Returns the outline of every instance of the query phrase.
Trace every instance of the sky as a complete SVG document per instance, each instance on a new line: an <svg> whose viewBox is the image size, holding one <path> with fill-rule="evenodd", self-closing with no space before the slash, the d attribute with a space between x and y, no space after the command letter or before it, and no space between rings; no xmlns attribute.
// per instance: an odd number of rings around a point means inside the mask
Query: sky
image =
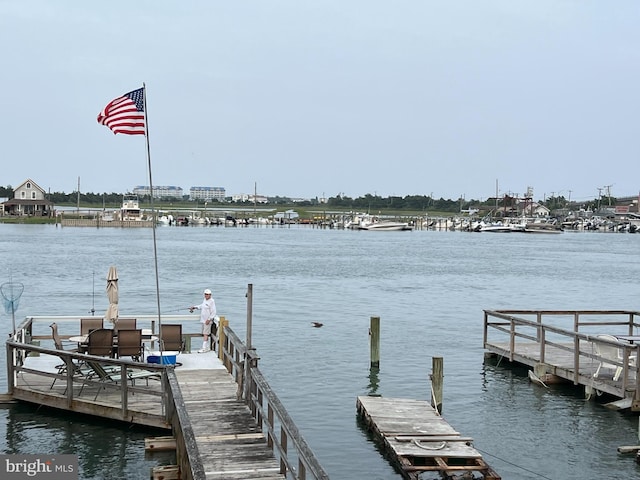
<svg viewBox="0 0 640 480"><path fill-rule="evenodd" d="M636 0L433 0L358 0L134 1L85 2L65 0L0 0L0 42L2 49L0 120L0 185L16 187L29 177L47 191L72 193L77 190L94 193L127 193L139 185L149 185L149 163L153 186L176 185L187 194L191 186L222 186L228 195L245 193L302 198L427 195L434 198L483 200L507 194L523 196L531 187L535 201L558 195L577 202L602 196L638 196L640 147L640 3ZM96 121L96 116L110 100L139 87L146 85L150 154L148 162L145 136L116 135Z"/></svg>

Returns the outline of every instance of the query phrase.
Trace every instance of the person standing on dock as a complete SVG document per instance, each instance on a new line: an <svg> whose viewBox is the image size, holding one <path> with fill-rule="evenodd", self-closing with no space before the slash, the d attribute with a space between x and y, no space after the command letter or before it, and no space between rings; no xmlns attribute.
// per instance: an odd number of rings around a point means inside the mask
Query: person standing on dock
<svg viewBox="0 0 640 480"><path fill-rule="evenodd" d="M212 293L210 289L204 289L204 300L200 305L189 307L189 311L192 312L196 309L200 310L200 321L202 325L203 344L202 349L198 350L198 353L205 353L210 351L210 344L209 337L211 334L216 315L216 306L212 297Z"/></svg>

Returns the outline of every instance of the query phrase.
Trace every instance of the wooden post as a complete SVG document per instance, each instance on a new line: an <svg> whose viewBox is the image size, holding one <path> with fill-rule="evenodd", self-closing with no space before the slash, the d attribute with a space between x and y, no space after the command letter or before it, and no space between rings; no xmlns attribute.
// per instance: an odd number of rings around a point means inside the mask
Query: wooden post
<svg viewBox="0 0 640 480"><path fill-rule="evenodd" d="M224 357L223 353L225 348L226 341L225 336L224 329L228 324L228 322L224 316L220 316L219 320L218 331L218 335L219 347L218 351L219 359L224 362Z"/></svg>
<svg viewBox="0 0 640 480"><path fill-rule="evenodd" d="M432 357L432 364L431 387L432 385L431 405L436 409L439 414L442 414L443 388L443 357Z"/></svg>
<svg viewBox="0 0 640 480"><path fill-rule="evenodd" d="M247 301L247 315L246 338L246 347L249 351L252 347L252 289L253 285L248 283L247 295L246 293Z"/></svg>
<svg viewBox="0 0 640 480"><path fill-rule="evenodd" d="M370 317L370 327L369 331L370 339L370 368L379 368L380 362L380 317Z"/></svg>

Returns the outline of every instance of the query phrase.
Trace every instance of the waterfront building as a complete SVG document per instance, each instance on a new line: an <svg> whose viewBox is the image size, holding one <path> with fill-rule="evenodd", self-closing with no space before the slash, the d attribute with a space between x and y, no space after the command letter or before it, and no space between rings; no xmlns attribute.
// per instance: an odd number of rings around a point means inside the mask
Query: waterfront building
<svg viewBox="0 0 640 480"><path fill-rule="evenodd" d="M183 195L183 188L176 186L153 186L153 198L177 198L182 199ZM141 197L144 196L149 196L151 193L149 186L137 186L133 189L133 193Z"/></svg>
<svg viewBox="0 0 640 480"><path fill-rule="evenodd" d="M6 201L1 204L1 210L2 214L17 215L25 215L50 216L53 212L53 203L47 199L45 190L39 186L31 179L27 179L14 189L14 198Z"/></svg>
<svg viewBox="0 0 640 480"><path fill-rule="evenodd" d="M225 188L221 187L195 186L190 187L189 200L201 200L208 201L213 200L224 201L226 194Z"/></svg>

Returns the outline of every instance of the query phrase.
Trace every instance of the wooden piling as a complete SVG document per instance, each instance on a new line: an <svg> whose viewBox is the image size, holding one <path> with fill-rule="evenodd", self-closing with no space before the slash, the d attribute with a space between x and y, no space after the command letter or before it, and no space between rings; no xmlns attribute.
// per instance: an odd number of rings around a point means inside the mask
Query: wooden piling
<svg viewBox="0 0 640 480"><path fill-rule="evenodd" d="M253 284L248 284L246 298L247 296L247 314L246 337L246 341L245 343L248 350L252 348L252 311L253 289Z"/></svg>
<svg viewBox="0 0 640 480"><path fill-rule="evenodd" d="M370 327L369 331L370 339L370 368L379 368L380 362L380 317L370 317Z"/></svg>
<svg viewBox="0 0 640 480"><path fill-rule="evenodd" d="M223 357L224 346L226 342L225 336L224 327L228 326L228 320L223 316L219 316L218 335L218 346L219 344L218 352L219 358L222 362L224 360Z"/></svg>
<svg viewBox="0 0 640 480"><path fill-rule="evenodd" d="M443 390L443 357L432 357L432 363L431 386L432 386L431 405L439 414L442 414Z"/></svg>

